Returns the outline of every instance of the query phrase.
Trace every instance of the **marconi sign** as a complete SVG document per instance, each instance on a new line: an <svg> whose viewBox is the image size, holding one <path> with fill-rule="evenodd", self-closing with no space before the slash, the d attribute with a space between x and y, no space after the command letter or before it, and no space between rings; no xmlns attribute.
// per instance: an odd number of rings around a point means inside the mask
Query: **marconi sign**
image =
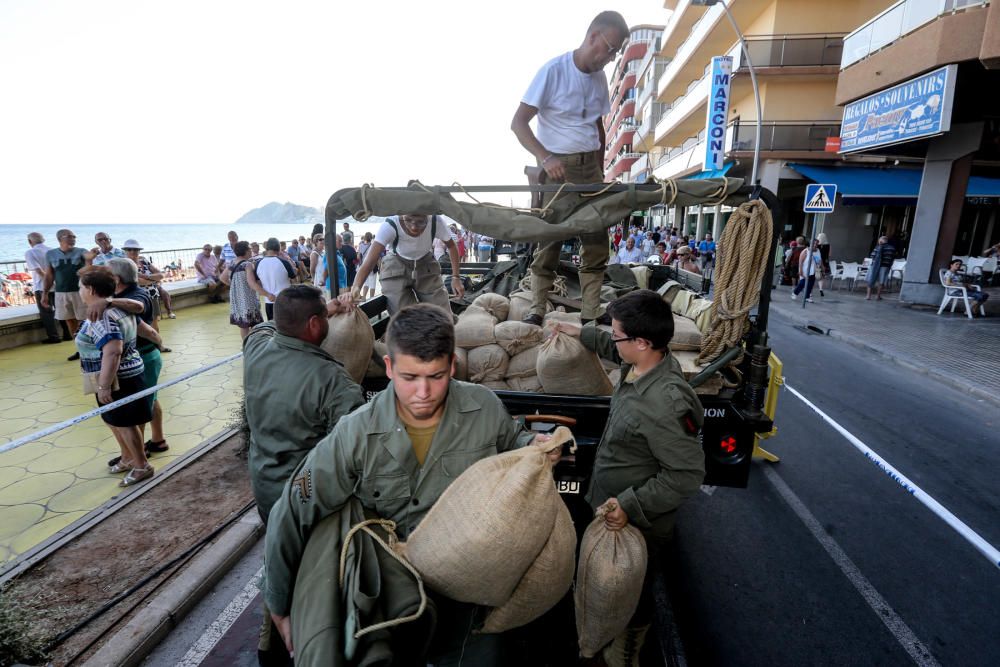
<svg viewBox="0 0 1000 667"><path fill-rule="evenodd" d="M947 132L950 128L951 115L957 65L951 64L847 105L844 109L840 138L841 142L839 153L848 153L915 140Z"/></svg>
<svg viewBox="0 0 1000 667"><path fill-rule="evenodd" d="M725 153L725 143L726 127L730 98L730 85L733 61L732 56L715 56L712 60L710 95L707 106L705 153L703 163L703 170L719 170L723 168Z"/></svg>

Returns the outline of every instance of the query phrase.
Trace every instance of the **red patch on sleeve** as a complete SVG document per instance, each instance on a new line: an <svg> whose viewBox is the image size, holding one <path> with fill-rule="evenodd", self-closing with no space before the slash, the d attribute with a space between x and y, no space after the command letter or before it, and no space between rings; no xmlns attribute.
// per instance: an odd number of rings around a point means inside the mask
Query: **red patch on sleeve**
<svg viewBox="0 0 1000 667"><path fill-rule="evenodd" d="M699 432L699 428L697 424L690 413L686 413L680 420L682 428L689 434L694 435Z"/></svg>

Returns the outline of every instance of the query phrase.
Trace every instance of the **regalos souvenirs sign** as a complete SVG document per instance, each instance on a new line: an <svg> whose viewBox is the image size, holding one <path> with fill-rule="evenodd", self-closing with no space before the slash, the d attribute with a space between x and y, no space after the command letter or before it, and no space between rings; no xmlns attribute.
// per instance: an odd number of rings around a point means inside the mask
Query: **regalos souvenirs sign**
<svg viewBox="0 0 1000 667"><path fill-rule="evenodd" d="M703 169L708 171L723 169L725 149L726 125L728 114L730 95L730 83L732 72L733 60L732 56L717 56L712 58L710 95L707 107L705 153L703 164Z"/></svg>
<svg viewBox="0 0 1000 667"><path fill-rule="evenodd" d="M840 153L850 153L928 137L946 132L950 129L951 115L957 65L951 64L847 105L844 109L840 138Z"/></svg>

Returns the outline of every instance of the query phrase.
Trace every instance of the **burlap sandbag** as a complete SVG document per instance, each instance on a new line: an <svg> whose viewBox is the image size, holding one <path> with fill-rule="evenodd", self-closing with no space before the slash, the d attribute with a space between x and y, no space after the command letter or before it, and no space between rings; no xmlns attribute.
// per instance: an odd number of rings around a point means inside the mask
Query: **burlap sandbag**
<svg viewBox="0 0 1000 667"><path fill-rule="evenodd" d="M497 319L484 309L477 306L469 306L459 317L455 327L455 341L457 346L469 349L495 343L494 329L497 323Z"/></svg>
<svg viewBox="0 0 1000 667"><path fill-rule="evenodd" d="M536 368L537 375L545 392L555 394L603 396L612 394L613 388L597 355L585 347L577 338L558 332L540 346Z"/></svg>
<svg viewBox="0 0 1000 667"><path fill-rule="evenodd" d="M635 266L631 267L632 272L635 277L638 289L648 289L649 277L652 271L649 266L643 265L639 266Z"/></svg>
<svg viewBox="0 0 1000 667"><path fill-rule="evenodd" d="M497 382L503 381L506 376L510 358L500 345L491 344L474 348L468 351L468 371L469 381L475 383Z"/></svg>
<svg viewBox="0 0 1000 667"><path fill-rule="evenodd" d="M507 317L507 321L520 321L531 312L532 296L530 292L518 292L510 295L510 309ZM552 309L551 303L546 300L546 312L550 312Z"/></svg>
<svg viewBox="0 0 1000 667"><path fill-rule="evenodd" d="M647 564L647 553L645 541L638 529L631 525L615 532L604 527L604 510L599 510L598 515L587 528L581 542L574 598L579 645L582 656L586 658L592 657L626 628L638 605Z"/></svg>
<svg viewBox="0 0 1000 667"><path fill-rule="evenodd" d="M536 374L526 377L508 377L506 381L510 389L516 391L537 393L542 391L542 385Z"/></svg>
<svg viewBox="0 0 1000 667"><path fill-rule="evenodd" d="M388 353L387 345L381 341L375 341L372 353L365 375L366 378L381 378L386 377L386 368L384 358Z"/></svg>
<svg viewBox="0 0 1000 667"><path fill-rule="evenodd" d="M472 301L472 306L480 307L488 312L501 322L507 320L510 308L510 302L508 298L502 295L488 292L479 296Z"/></svg>
<svg viewBox="0 0 1000 667"><path fill-rule="evenodd" d="M398 545L399 550L419 572L428 588L455 600L498 608L507 603L518 584L541 552L551 533L558 514L551 498L558 496L552 477L552 465L545 453L573 439L571 431L561 426L549 441L540 445L535 444L477 461L449 485L406 542Z"/></svg>
<svg viewBox="0 0 1000 667"><path fill-rule="evenodd" d="M485 381L480 384L492 390L510 390L510 386L507 382L503 380L497 381Z"/></svg>
<svg viewBox="0 0 1000 667"><path fill-rule="evenodd" d="M527 349L538 346L543 342L544 334L540 326L518 321L501 321L495 328L494 332L497 344L501 346L509 355L513 356Z"/></svg>
<svg viewBox="0 0 1000 667"><path fill-rule="evenodd" d="M542 550L516 587L510 599L503 605L494 609L488 614L480 631L484 633L498 633L527 624L545 613L559 602L572 585L575 567L576 533L571 516L564 502L556 495L552 502L556 505L556 519L551 533Z"/></svg>
<svg viewBox="0 0 1000 667"><path fill-rule="evenodd" d="M362 381L371 360L375 338L374 332L367 315L360 308L352 308L349 312L336 314L328 318L329 324L329 332L320 347L342 364L352 379L358 383Z"/></svg>
<svg viewBox="0 0 1000 667"><path fill-rule="evenodd" d="M615 368L617 369L609 370L608 373L609 380L613 386L617 387L620 382L621 378L621 368Z"/></svg>
<svg viewBox="0 0 1000 667"><path fill-rule="evenodd" d="M519 353L511 357L507 369L506 378L525 378L537 376L537 360L540 346L536 346Z"/></svg>
<svg viewBox="0 0 1000 667"><path fill-rule="evenodd" d="M700 350L702 335L694 321L682 316L673 314L674 328L674 333L669 345L670 349L676 351L696 351Z"/></svg>
<svg viewBox="0 0 1000 667"><path fill-rule="evenodd" d="M582 325L581 314L577 312L570 313L563 311L556 310L550 313L549 313L544 316L544 327L554 322L567 323L578 325Z"/></svg>
<svg viewBox="0 0 1000 667"><path fill-rule="evenodd" d="M456 368L454 378L463 381L468 381L468 352L465 348L456 347L455 352Z"/></svg>

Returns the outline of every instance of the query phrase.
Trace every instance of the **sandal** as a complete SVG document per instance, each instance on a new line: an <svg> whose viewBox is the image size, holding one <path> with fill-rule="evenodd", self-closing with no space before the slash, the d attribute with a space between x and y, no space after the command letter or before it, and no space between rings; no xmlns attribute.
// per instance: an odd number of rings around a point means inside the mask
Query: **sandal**
<svg viewBox="0 0 1000 667"><path fill-rule="evenodd" d="M172 312L168 313L168 318L174 320L172 319L176 319L176 315Z"/></svg>
<svg viewBox="0 0 1000 667"><path fill-rule="evenodd" d="M171 353L172 351L172 349L168 347L163 347L161 350L162 353Z"/></svg>
<svg viewBox="0 0 1000 667"><path fill-rule="evenodd" d="M134 467L132 463L122 462L119 456L118 459L115 463L110 465L110 474L116 474L133 471Z"/></svg>
<svg viewBox="0 0 1000 667"><path fill-rule="evenodd" d="M166 439L159 441L154 441L150 439L145 442L144 446L146 454L162 453L168 451L169 447L166 443Z"/></svg>
<svg viewBox="0 0 1000 667"><path fill-rule="evenodd" d="M143 468L133 468L129 472L118 484L119 487L128 487L139 483L147 479L152 477L155 471L152 465L148 464Z"/></svg>

